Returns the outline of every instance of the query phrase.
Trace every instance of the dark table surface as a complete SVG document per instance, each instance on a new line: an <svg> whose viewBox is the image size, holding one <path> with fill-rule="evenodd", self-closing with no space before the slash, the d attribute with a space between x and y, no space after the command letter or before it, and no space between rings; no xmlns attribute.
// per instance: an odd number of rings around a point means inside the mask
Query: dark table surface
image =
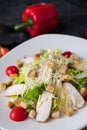
<svg viewBox="0 0 87 130"><path fill-rule="evenodd" d="M16 32L12 29L14 25L21 23L21 16L23 11L27 5L31 5L37 3L42 2L42 0L6 0L0 0L0 45L2 45L8 47L10 49L14 48L17 44L18 45L26 40L32 38L24 31L20 31ZM58 11L59 15L58 18L59 16L60 23L56 29L49 33L64 34L65 34L77 36L84 38L85 38L84 33L87 28L87 0L43 0L43 2L46 2L51 3L55 5Z"/></svg>
<svg viewBox="0 0 87 130"><path fill-rule="evenodd" d="M51 32L49 33L62 34L66 34L80 37L85 38L85 31L87 28L87 0L42 0L44 1L40 0L0 0L0 45L2 46L9 47L7 48L11 49L25 41L31 38L24 30L20 31L17 32L13 31L13 26L17 24L21 23L21 16L23 11L27 5L30 5L41 2L46 2L51 3L55 5L58 11L59 15L58 15L60 22L57 28ZM87 130L87 128L82 129L85 130Z"/></svg>

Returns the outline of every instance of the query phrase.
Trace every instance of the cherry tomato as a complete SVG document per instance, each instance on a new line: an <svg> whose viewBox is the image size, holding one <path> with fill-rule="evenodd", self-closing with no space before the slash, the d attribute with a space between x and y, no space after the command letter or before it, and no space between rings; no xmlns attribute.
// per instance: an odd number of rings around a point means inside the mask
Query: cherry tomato
<svg viewBox="0 0 87 130"><path fill-rule="evenodd" d="M8 66L6 70L6 75L9 76L12 74L16 74L19 75L19 72L16 66Z"/></svg>
<svg viewBox="0 0 87 130"><path fill-rule="evenodd" d="M87 100L87 94L83 97L86 102Z"/></svg>
<svg viewBox="0 0 87 130"><path fill-rule="evenodd" d="M62 53L62 55L68 58L72 55L72 52L68 51L66 51Z"/></svg>
<svg viewBox="0 0 87 130"><path fill-rule="evenodd" d="M85 35L84 33L86 40L87 38L87 30L85 30Z"/></svg>
<svg viewBox="0 0 87 130"><path fill-rule="evenodd" d="M9 52L9 49L5 47L0 47L0 55L4 56L5 54Z"/></svg>
<svg viewBox="0 0 87 130"><path fill-rule="evenodd" d="M0 57L1 59L2 55L0 52Z"/></svg>
<svg viewBox="0 0 87 130"><path fill-rule="evenodd" d="M18 107L14 107L11 111L9 116L11 120L15 121L19 122L17 121L22 121L26 119L28 117L28 113L27 112L23 107L19 106Z"/></svg>

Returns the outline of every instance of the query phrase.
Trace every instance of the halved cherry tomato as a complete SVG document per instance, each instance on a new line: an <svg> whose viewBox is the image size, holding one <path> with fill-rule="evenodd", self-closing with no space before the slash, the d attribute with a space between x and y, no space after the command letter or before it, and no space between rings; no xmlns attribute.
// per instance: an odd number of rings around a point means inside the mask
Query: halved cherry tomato
<svg viewBox="0 0 87 130"><path fill-rule="evenodd" d="M5 47L0 47L0 53L1 57L5 55L5 54L9 52L9 49Z"/></svg>
<svg viewBox="0 0 87 130"><path fill-rule="evenodd" d="M8 66L6 70L6 75L9 76L12 74L16 74L19 75L19 71L17 67L15 66Z"/></svg>
<svg viewBox="0 0 87 130"><path fill-rule="evenodd" d="M11 120L15 121L19 122L17 121L22 121L26 119L28 117L28 113L27 112L23 107L19 106L18 107L14 107L11 111L9 116Z"/></svg>
<svg viewBox="0 0 87 130"><path fill-rule="evenodd" d="M62 53L62 55L68 58L72 55L72 52L68 51L66 51Z"/></svg>

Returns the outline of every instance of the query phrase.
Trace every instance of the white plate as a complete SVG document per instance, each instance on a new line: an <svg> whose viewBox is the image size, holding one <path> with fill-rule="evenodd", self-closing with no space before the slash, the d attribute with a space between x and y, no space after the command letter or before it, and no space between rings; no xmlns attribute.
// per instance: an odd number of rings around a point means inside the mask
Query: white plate
<svg viewBox="0 0 87 130"><path fill-rule="evenodd" d="M52 48L54 49L59 48L65 51L70 50L68 51L72 51L76 53L87 60L87 40L80 38L72 36L62 35L53 34L50 34L46 35L41 35L37 37L31 39L21 44L15 48L13 49L7 54L2 58L0 60L0 82L6 81L7 79L7 77L5 75L5 70L8 65L14 65L16 59L20 59L21 58L25 55L31 55L37 52L41 49L45 49ZM28 119L24 121L20 122L14 122L9 119L9 110L6 106L5 103L7 99L3 97L0 94L0 126L2 129L3 130L40 130L75 130L79 129L78 130L87 125L87 105L86 103L85 107L79 110L72 116L68 118L69 117L63 117L59 119L55 119L47 122L48 123L39 123L34 120Z"/></svg>

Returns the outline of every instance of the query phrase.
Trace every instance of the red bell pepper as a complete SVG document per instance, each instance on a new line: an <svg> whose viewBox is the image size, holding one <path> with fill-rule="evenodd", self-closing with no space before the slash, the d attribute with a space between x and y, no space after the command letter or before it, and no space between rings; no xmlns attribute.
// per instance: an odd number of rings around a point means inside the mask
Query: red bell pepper
<svg viewBox="0 0 87 130"><path fill-rule="evenodd" d="M4 47L0 47L0 58L10 51L8 48Z"/></svg>
<svg viewBox="0 0 87 130"><path fill-rule="evenodd" d="M55 6L51 4L45 3L39 3L37 4L36 4L29 6L26 8L25 9L22 15L22 18L23 24L17 25L15 26L15 30L17 30L23 27L25 27L27 31L29 34L29 35L33 36L37 36L38 35L47 33L51 31L55 28L56 28L59 22L58 19L58 11L57 11Z"/></svg>

